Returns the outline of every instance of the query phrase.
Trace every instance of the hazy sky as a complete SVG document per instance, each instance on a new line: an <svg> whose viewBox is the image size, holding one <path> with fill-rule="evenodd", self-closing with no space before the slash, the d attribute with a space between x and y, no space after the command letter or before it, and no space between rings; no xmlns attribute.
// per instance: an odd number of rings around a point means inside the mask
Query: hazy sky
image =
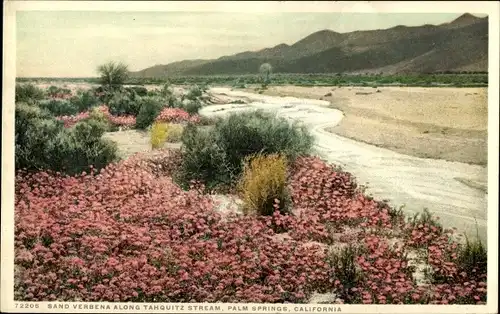
<svg viewBox="0 0 500 314"><path fill-rule="evenodd" d="M196 59L215 58L248 50L257 50L282 43L291 44L314 32L325 29L341 32L388 28L398 25L415 26L425 24L438 24L450 21L462 14L427 13L423 14L405 13L338 13L334 12L318 13L267 13L177 12L102 12L60 11L18 11L16 15L16 40L17 44L16 69L18 77L71 77L96 76L95 69L101 63L112 60L122 61L129 65L130 70L136 71L150 66L188 59Z"/></svg>

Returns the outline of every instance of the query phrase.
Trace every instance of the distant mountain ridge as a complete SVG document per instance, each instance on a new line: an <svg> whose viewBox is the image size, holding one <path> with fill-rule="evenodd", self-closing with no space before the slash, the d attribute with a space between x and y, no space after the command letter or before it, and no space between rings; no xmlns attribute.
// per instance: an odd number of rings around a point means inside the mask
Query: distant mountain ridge
<svg viewBox="0 0 500 314"><path fill-rule="evenodd" d="M329 30L320 30L290 45L282 43L270 48L266 48L256 51L247 51L210 60L186 60L163 65L158 65L139 71L130 73L132 77L160 77L184 75L210 75L249 74L256 73L262 63L269 62L273 67L273 72L286 73L349 73L382 72L389 74L429 73L447 71L488 71L488 17L480 18L467 13L450 22L439 25L405 26L399 25L391 28L379 30L357 31L346 33L340 33Z"/></svg>

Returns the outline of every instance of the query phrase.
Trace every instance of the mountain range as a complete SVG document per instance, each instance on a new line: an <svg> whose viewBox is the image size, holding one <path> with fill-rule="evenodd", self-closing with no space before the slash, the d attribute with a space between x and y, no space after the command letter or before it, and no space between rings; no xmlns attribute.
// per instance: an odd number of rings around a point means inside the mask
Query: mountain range
<svg viewBox="0 0 500 314"><path fill-rule="evenodd" d="M427 73L450 71L488 71L488 17L480 18L467 13L450 22L438 25L426 25L411 27L399 25L388 29L340 33L329 30L318 31L290 45L282 43L276 46L256 51L247 51L210 60L187 60L161 65L157 65L135 72L130 72L131 77L158 77L188 75L237 75L257 73L260 65L264 63L271 63L274 73L348 73L353 74L364 73L404 74Z"/></svg>

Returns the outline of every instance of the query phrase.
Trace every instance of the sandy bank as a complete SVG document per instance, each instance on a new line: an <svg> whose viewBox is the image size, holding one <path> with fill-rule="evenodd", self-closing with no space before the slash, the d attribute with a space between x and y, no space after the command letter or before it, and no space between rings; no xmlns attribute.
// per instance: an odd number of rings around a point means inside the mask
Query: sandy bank
<svg viewBox="0 0 500 314"><path fill-rule="evenodd" d="M487 162L487 88L429 88L381 87L377 88L365 87L316 87L272 86L263 95L286 96L325 100L331 103L331 107L344 111L345 116L341 123L328 130L342 136L371 144L405 154L425 158L442 159L486 166ZM247 91L255 91L251 88Z"/></svg>

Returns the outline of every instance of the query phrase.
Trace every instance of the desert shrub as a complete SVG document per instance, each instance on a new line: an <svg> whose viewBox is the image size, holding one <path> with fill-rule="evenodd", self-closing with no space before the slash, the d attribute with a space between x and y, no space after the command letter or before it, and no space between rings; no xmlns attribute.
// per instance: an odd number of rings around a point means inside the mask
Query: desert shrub
<svg viewBox="0 0 500 314"><path fill-rule="evenodd" d="M48 150L53 153L51 161L52 165L51 169L70 174L76 174L93 169L100 169L112 162L116 160L117 144L114 142L100 137L104 131L104 125L94 119L80 122L72 128L65 130L57 135L53 140L48 143Z"/></svg>
<svg viewBox="0 0 500 314"><path fill-rule="evenodd" d="M218 144L227 154L227 159L233 171L237 173L241 173L241 168L242 160L247 156L257 153L269 154L278 153L283 154L288 159L292 161L298 156L307 154L311 149L314 140L306 128L297 124L291 124L285 119L263 111L254 111L252 112L234 113L225 118L218 121L215 125L215 133L217 134Z"/></svg>
<svg viewBox="0 0 500 314"><path fill-rule="evenodd" d="M198 87L201 92L201 93L206 92L209 88L207 82L203 82L205 83L200 83L202 84L198 85Z"/></svg>
<svg viewBox="0 0 500 314"><path fill-rule="evenodd" d="M415 215L409 218L408 219L408 224L413 227L424 226L431 227L435 228L437 233L440 234L443 232L443 228L434 215L433 216L427 208L424 208L423 212L414 214Z"/></svg>
<svg viewBox="0 0 500 314"><path fill-rule="evenodd" d="M132 93L136 93L135 94L140 97L147 96L148 92L148 91L145 87L141 86L130 86L132 87L127 87L126 90Z"/></svg>
<svg viewBox="0 0 500 314"><path fill-rule="evenodd" d="M142 97L140 101L141 105L137 118L136 123L136 127L140 129L145 129L151 125L159 114L164 106L164 104L160 98L156 97L151 97Z"/></svg>
<svg viewBox="0 0 500 314"><path fill-rule="evenodd" d="M186 96L186 98L193 101L194 100L198 99L198 97L201 97L203 92L202 91L199 86L193 86L188 92Z"/></svg>
<svg viewBox="0 0 500 314"><path fill-rule="evenodd" d="M33 103L43 99L45 96L44 91L36 86L32 84L16 84L15 93L15 102L22 102Z"/></svg>
<svg viewBox="0 0 500 314"><path fill-rule="evenodd" d="M191 115L197 114L198 112L202 107L202 103L197 99L189 101L187 103L183 105L183 107L185 110L185 111Z"/></svg>
<svg viewBox="0 0 500 314"><path fill-rule="evenodd" d="M392 226L393 225L397 225L403 223L405 218L403 210L405 206L400 206L397 210L395 207L391 207L384 204L385 206L383 207L387 208L387 211L391 219Z"/></svg>
<svg viewBox="0 0 500 314"><path fill-rule="evenodd" d="M116 91L108 102L108 106L111 114L116 115L132 115L137 116L140 111L141 101L136 98L134 93L128 93L125 91Z"/></svg>
<svg viewBox="0 0 500 314"><path fill-rule="evenodd" d="M165 123L154 123L151 128L150 142L153 149L155 149L159 148L163 145L166 140L167 136L167 124Z"/></svg>
<svg viewBox="0 0 500 314"><path fill-rule="evenodd" d="M60 88L56 86L52 85L47 90L47 95L50 97L55 97L59 94L61 93L61 88Z"/></svg>
<svg viewBox="0 0 500 314"><path fill-rule="evenodd" d="M74 106L73 103L67 100L59 99L52 99L48 100L43 100L39 101L38 105L43 109L45 109L52 113L54 116L69 115L73 115L79 112L78 107Z"/></svg>
<svg viewBox="0 0 500 314"><path fill-rule="evenodd" d="M78 112L82 112L88 110L93 107L98 105L99 101L99 100L94 94L92 91L81 91L81 90L77 92L77 95L70 98L70 102L77 108Z"/></svg>
<svg viewBox="0 0 500 314"><path fill-rule="evenodd" d="M16 151L15 156L17 169L25 168L29 170L50 170L59 171L70 174L78 173L89 169L91 165L96 168L101 168L116 159L117 148L115 143L104 140L101 137L107 126L101 121L93 119L77 122L73 128L64 128L63 123L49 116L38 108L19 104L16 108Z"/></svg>
<svg viewBox="0 0 500 314"><path fill-rule="evenodd" d="M148 90L147 94L145 95L148 97L162 97L162 94L161 96L160 91L155 89L156 90Z"/></svg>
<svg viewBox="0 0 500 314"><path fill-rule="evenodd" d="M76 140L80 142L85 142L94 141L102 136L107 129L107 125L104 121L96 119L87 119L89 120L79 122L72 128L70 130L75 137Z"/></svg>
<svg viewBox="0 0 500 314"><path fill-rule="evenodd" d="M185 105L183 101L182 101L176 97L172 95L165 98L167 98L168 107L171 108L177 108L185 110L184 109Z"/></svg>
<svg viewBox="0 0 500 314"><path fill-rule="evenodd" d="M127 79L129 73L127 65L121 62L118 63L114 62L108 62L97 67L97 71L100 76L99 80L102 86L110 90L115 89L121 88L124 83Z"/></svg>
<svg viewBox="0 0 500 314"><path fill-rule="evenodd" d="M179 142L182 138L183 131L184 127L182 124L169 123L165 125L167 126L166 133L166 142L171 142L169 143L175 142Z"/></svg>
<svg viewBox="0 0 500 314"><path fill-rule="evenodd" d="M106 124L100 121L92 119L78 122L75 126L57 134L55 138L48 142L47 149L51 154L51 163L52 167L50 169L70 174L77 174L92 169L100 169L112 162L116 160L117 147L116 143L108 140L100 138L106 130Z"/></svg>
<svg viewBox="0 0 500 314"><path fill-rule="evenodd" d="M231 104L245 104L245 101L237 99L238 100L234 100L229 103Z"/></svg>
<svg viewBox="0 0 500 314"><path fill-rule="evenodd" d="M189 124L185 127L181 138L183 151L183 157L181 166L176 178L178 182L183 188L187 188L190 182L194 180L203 182L208 190L214 189L218 186L225 185L231 185L236 177L228 166L226 159L226 153L217 143L216 135L212 129L208 130L199 129L194 124Z"/></svg>
<svg viewBox="0 0 500 314"><path fill-rule="evenodd" d="M297 156L308 153L313 143L313 138L304 127L290 123L284 119L262 111L257 111L234 114L222 119L218 119L213 129L209 131L209 136L195 135L196 141L191 140L190 136L184 138L190 140L182 143L186 148L186 156L192 160L202 160L214 153L224 164L222 169L218 163L204 163L205 167L216 165L216 169L202 169L202 173L198 176L194 172L195 167L190 167L189 173L197 179L202 179L211 186L217 186L220 178L226 184L240 175L243 169L244 158L257 153L270 154L279 153L292 162ZM168 116L179 117L175 112L169 112ZM202 154L199 158L188 154ZM191 150L191 145L197 148ZM196 134L189 131L188 134ZM187 117L187 113L182 114ZM210 177L211 173L215 177Z"/></svg>
<svg viewBox="0 0 500 314"><path fill-rule="evenodd" d="M24 168L31 169L45 169L50 167L50 158L47 151L47 143L63 130L63 124L55 119L47 112L37 107L21 103L16 105L15 110L15 161L17 169Z"/></svg>
<svg viewBox="0 0 500 314"><path fill-rule="evenodd" d="M272 215L275 210L284 211L288 202L288 195L286 190L287 168L287 162L285 157L276 154L266 156L262 155L253 155L245 158L245 164L242 177L239 183L239 188L244 204L243 209L245 213L257 213L261 215Z"/></svg>

